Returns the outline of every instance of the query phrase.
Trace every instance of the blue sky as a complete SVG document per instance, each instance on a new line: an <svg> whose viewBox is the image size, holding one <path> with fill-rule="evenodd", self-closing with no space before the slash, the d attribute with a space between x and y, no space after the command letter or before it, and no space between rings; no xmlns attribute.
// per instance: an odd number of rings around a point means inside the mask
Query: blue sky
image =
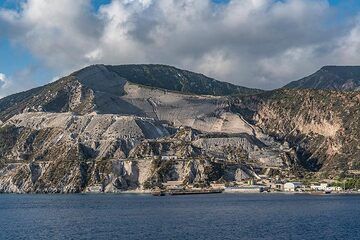
<svg viewBox="0 0 360 240"><path fill-rule="evenodd" d="M200 71L217 78L249 87L274 88L305 74L327 63L324 59L332 57L328 64L360 64L355 56L344 55L355 49L344 49L339 42L352 39L357 32L357 24L359 20L360 0L321 0L305 1L299 4L292 0L273 1L261 7L249 4L244 1L243 5L226 0L212 0L219 8L218 12L208 13L214 10L201 3L194 3L193 7L180 10L178 21L173 19L175 14L159 13L158 10L167 8L170 13L174 8L183 6L174 4L170 6L160 3L147 4L146 1L135 0L127 6L113 3L109 0L91 0L91 10L84 12L84 6L68 0L59 0L53 11L60 7L74 11L79 11L79 20L75 15L73 24L69 21L68 26L50 19L51 27L35 21L48 21L36 15L36 19L27 15L36 14L36 7L42 7L40 3L24 9L21 6L21 0L0 0L0 72L6 76L8 85L0 84L0 97L35 86L42 85L79 67L98 62L117 64L132 62L159 62L174 65L196 71ZM254 29L266 26L275 32L280 33L278 37L254 33ZM284 66L281 71L274 73L271 68L275 63L281 66L290 56L293 66ZM182 34L173 29L178 29L194 35L194 39L181 39ZM282 12L285 7L289 11L300 12L297 19L286 15L286 11ZM314 59L303 63L302 70L292 69L300 64L301 57ZM250 70L244 59L251 59L258 64ZM54 45L60 49L69 49L69 53L58 51L51 56ZM117 25L112 24L115 20L129 14L127 19ZM59 31L62 39L47 36L53 31ZM106 31L111 28L119 30L119 40L116 35ZM67 39L67 34L79 32L77 38ZM312 23L306 20L314 16L314 27L304 26ZM123 36L121 25L130 28L125 31L128 36ZM242 34L237 35L230 29L235 26ZM254 14L254 19L245 11L248 7ZM315 31L320 33L313 36L304 31ZM108 5L103 12L99 13L99 7ZM242 14L247 16L243 19L234 19ZM257 19L270 18L270 23ZM165 32L157 33L158 29L169 29ZM166 33L171 33L178 37L173 39ZM67 29L79 24L79 29ZM230 4L234 4L231 9L225 7ZM20 16L8 16L9 12ZM193 40L200 38L203 44ZM199 35L196 33L205 30L204 34ZM233 67L244 64L243 68ZM86 4L87 0L81 0L82 3ZM213 25L215 33L211 33ZM329 53L331 48L337 49ZM304 7L309 9L301 12ZM118 17L114 11L119 11ZM265 37L270 39L263 42ZM188 28L193 24L193 29ZM121 46L126 46L124 51ZM185 4L188 0L182 0Z"/></svg>

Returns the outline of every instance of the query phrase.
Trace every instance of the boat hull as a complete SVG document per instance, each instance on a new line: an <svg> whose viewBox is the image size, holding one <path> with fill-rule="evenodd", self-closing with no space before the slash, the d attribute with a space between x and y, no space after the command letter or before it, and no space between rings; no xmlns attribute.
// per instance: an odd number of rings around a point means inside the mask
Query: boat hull
<svg viewBox="0 0 360 240"><path fill-rule="evenodd" d="M167 193L170 195L188 195L205 194L216 194L221 193L224 191L221 189L213 189L209 190L172 190Z"/></svg>

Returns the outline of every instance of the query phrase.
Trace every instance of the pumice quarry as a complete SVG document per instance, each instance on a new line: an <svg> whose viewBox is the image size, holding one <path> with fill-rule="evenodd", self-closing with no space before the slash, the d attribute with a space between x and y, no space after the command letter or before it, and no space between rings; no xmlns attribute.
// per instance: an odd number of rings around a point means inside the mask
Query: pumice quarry
<svg viewBox="0 0 360 240"><path fill-rule="evenodd" d="M223 82L195 73L164 65L91 65L47 85L16 94L0 99L0 193L115 193L128 192L164 195L234 192L256 192L355 193L360 185L356 177L360 173L359 152L359 120L360 92L342 92L320 89L306 89L287 87L272 91L266 91L242 87Z"/></svg>
<svg viewBox="0 0 360 240"><path fill-rule="evenodd" d="M311 240L334 239L359 240L360 233L360 0L0 0L0 240L26 239L33 240L63 239L188 240Z"/></svg>

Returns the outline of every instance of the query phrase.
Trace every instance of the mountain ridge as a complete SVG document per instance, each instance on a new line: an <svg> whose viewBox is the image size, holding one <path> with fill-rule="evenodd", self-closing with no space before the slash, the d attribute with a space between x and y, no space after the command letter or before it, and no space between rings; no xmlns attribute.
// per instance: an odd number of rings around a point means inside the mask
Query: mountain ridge
<svg viewBox="0 0 360 240"><path fill-rule="evenodd" d="M161 64L127 64L125 65L107 65L106 67L115 72L129 81L134 83L152 87L193 94L222 96L226 95L245 94L253 94L263 92L263 90L244 87L229 83L220 81L213 78L208 77L203 74L180 69L172 66Z"/></svg>
<svg viewBox="0 0 360 240"><path fill-rule="evenodd" d="M12 114L19 113L26 108L31 108L35 105L40 106L45 111L74 111L79 113L88 112L90 107L88 103L93 99L95 93L105 95L106 101L111 102L112 98L119 102L119 97L124 95L125 93L123 88L126 82L135 84L139 84L146 87L165 90L185 94L197 94L197 89L201 89L209 83L216 83L213 87L205 91L202 91L200 95L213 95L214 91L220 96L223 94L254 94L262 92L262 90L246 88L223 82L218 81L201 74L179 69L171 66L154 64L155 65L124 65L110 66L99 64L86 67L56 81L30 90L14 94L0 99L0 120L4 120L10 118ZM156 71L158 76L160 70L167 69L172 73L179 74L186 73L185 82L185 87L181 88L172 88L171 84L166 86L164 84L165 78L163 79L160 87L157 82L150 78L155 78L151 74L142 78L132 79L127 79L126 71L116 69L120 67L134 67L136 71L143 72L143 68L148 69L153 67L161 69ZM78 110L70 106L65 106L63 103L69 100L74 94L82 104L78 104ZM173 75L168 78L173 82L180 81L179 77ZM222 86L225 86L226 90L221 91ZM115 113L111 111L107 113ZM190 79L194 76L193 80Z"/></svg>
<svg viewBox="0 0 360 240"><path fill-rule="evenodd" d="M282 88L297 89L325 89L334 90L347 91L360 90L360 66L342 66L330 65L328 66L324 66L320 69L314 73L310 75L299 80L288 83Z"/></svg>

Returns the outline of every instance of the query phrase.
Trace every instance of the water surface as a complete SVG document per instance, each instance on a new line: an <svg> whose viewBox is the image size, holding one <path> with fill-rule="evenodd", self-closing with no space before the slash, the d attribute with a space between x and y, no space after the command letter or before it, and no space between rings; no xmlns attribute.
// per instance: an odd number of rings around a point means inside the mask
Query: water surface
<svg viewBox="0 0 360 240"><path fill-rule="evenodd" d="M9 195L0 195L0 239L360 239L360 196L319 196L272 194L221 194L207 195L154 197L150 195L130 195L123 194L109 195Z"/></svg>

